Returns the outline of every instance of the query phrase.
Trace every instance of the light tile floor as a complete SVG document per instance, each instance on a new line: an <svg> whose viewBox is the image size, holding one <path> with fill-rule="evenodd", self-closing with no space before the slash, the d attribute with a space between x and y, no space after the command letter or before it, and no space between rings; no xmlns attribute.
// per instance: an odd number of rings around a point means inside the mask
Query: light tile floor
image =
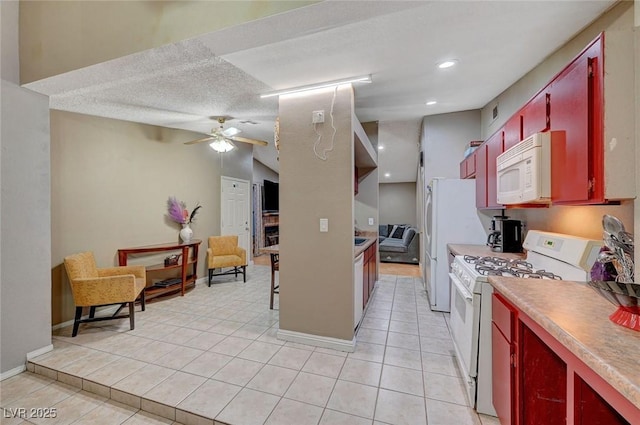
<svg viewBox="0 0 640 425"><path fill-rule="evenodd" d="M136 330L128 330L128 320L100 322L82 326L76 339L70 337L70 327L55 332L53 338L54 350L27 363L29 371L0 382L1 424L147 424L316 425L403 424L430 425L496 425L496 418L478 415L469 407L454 357L446 314L431 312L420 278L409 276L381 275L358 333L356 352L348 353L277 340L278 310L268 310L270 267L255 265L249 267L247 283L231 281L212 285L201 284L184 296L148 303L147 310L136 314ZM56 418L41 418L48 413Z"/></svg>

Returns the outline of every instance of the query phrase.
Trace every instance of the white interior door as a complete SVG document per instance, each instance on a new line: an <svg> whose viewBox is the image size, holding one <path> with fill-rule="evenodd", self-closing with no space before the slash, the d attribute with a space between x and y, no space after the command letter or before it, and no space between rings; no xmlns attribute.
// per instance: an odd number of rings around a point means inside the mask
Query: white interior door
<svg viewBox="0 0 640 425"><path fill-rule="evenodd" d="M250 255L251 251L250 246L250 188L249 181L227 177L223 176L221 182L221 235L238 235L238 245L247 251L247 260L250 260Z"/></svg>

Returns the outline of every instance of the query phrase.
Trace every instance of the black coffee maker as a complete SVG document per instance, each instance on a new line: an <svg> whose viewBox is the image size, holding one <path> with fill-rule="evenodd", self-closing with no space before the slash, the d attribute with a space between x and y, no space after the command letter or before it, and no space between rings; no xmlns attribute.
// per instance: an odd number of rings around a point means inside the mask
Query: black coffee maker
<svg viewBox="0 0 640 425"><path fill-rule="evenodd" d="M503 216L494 216L491 223L490 234L488 235L487 244L493 252L518 253L522 252L522 222L518 220L513 220L506 216L502 215Z"/></svg>

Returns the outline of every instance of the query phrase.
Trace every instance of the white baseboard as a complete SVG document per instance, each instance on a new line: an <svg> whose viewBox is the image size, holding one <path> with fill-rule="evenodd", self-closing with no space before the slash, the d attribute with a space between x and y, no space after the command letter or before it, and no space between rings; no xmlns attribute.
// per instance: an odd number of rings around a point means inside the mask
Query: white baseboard
<svg viewBox="0 0 640 425"><path fill-rule="evenodd" d="M7 371L0 374L0 381L2 381L9 378L19 374L26 370L26 365L22 365L20 366Z"/></svg>
<svg viewBox="0 0 640 425"><path fill-rule="evenodd" d="M356 343L355 337L351 340L346 340L310 334L287 330L278 329L277 334L277 338L283 340L303 344L332 349L340 351L350 352L354 352Z"/></svg>
<svg viewBox="0 0 640 425"><path fill-rule="evenodd" d="M25 364L1 373L0 376L0 381L2 381L16 375L20 374L26 370L26 364ZM26 356L27 362L33 358L49 352L53 350L53 344L48 345L33 351L27 353Z"/></svg>
<svg viewBox="0 0 640 425"><path fill-rule="evenodd" d="M53 346L54 345L50 344L48 345L33 351L29 352L26 356L27 360L31 360L33 358L44 354L53 350Z"/></svg>

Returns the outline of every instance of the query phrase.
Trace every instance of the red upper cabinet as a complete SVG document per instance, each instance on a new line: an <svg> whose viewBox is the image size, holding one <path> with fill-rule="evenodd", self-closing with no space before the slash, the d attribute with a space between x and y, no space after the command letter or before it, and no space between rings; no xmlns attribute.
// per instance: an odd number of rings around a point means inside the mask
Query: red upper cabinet
<svg viewBox="0 0 640 425"><path fill-rule="evenodd" d="M566 205L597 204L635 197L635 174L634 110L629 92L633 89L633 60L629 52L633 51L633 40L630 32L618 31L600 35L553 80L548 87L550 98L550 129L564 132L564 142L552 142L551 192L553 203Z"/></svg>
<svg viewBox="0 0 640 425"><path fill-rule="evenodd" d="M497 166L496 162L497 158L504 150L504 132L500 130L487 140L487 208L503 208L503 205L497 203Z"/></svg>
<svg viewBox="0 0 640 425"><path fill-rule="evenodd" d="M476 156L475 151L468 156L460 163L460 179L467 179L475 177L476 171Z"/></svg>
<svg viewBox="0 0 640 425"><path fill-rule="evenodd" d="M504 150L504 131L501 129L493 135L474 152L476 156L476 204L477 208L485 209L490 208L503 208L503 206L497 203L497 174L496 159Z"/></svg>
<svg viewBox="0 0 640 425"><path fill-rule="evenodd" d="M476 187L476 208L487 208L487 141L477 148L475 152L476 175L475 179Z"/></svg>
<svg viewBox="0 0 640 425"><path fill-rule="evenodd" d="M504 127L504 150L506 150L513 146L519 142L523 139L522 134L522 115L518 112L508 120Z"/></svg>
<svg viewBox="0 0 640 425"><path fill-rule="evenodd" d="M586 50L556 77L549 87L551 101L550 116L550 130L564 131L564 142L552 144L551 156L552 184L552 203L588 203L593 191L593 174L597 163L602 163L602 157L599 162L596 157L595 143L601 145L601 135L594 134L593 122L599 118L594 116L594 105L601 100L600 67L600 44L596 43Z"/></svg>
<svg viewBox="0 0 640 425"><path fill-rule="evenodd" d="M550 99L551 97L547 90L543 90L524 106L520 113L522 124L522 139L525 139L535 133L544 132L550 129Z"/></svg>
<svg viewBox="0 0 640 425"><path fill-rule="evenodd" d="M504 127L484 143L476 152L476 204L478 208L503 208L496 202L496 156L536 132L557 131L551 146L551 202L558 205L574 205L597 204L635 197L635 168L634 112L633 97L628 95L634 88L633 47L633 35L631 31L616 31L598 36L547 85L543 88L505 123ZM461 176L469 174L466 163L461 165Z"/></svg>

